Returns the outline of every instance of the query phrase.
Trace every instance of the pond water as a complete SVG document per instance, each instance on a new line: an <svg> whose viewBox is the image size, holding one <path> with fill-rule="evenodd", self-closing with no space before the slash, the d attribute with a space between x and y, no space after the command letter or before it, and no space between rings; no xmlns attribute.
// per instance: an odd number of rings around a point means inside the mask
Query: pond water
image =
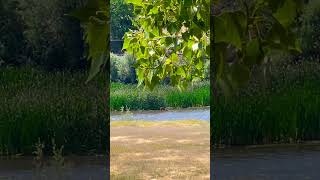
<svg viewBox="0 0 320 180"><path fill-rule="evenodd" d="M190 108L178 110L158 111L160 110L154 111L142 111L122 112L112 112L111 115L111 121L122 120L140 120L157 121L178 120L202 120L209 121L210 119L210 109L211 108L208 107L204 108Z"/></svg>
<svg viewBox="0 0 320 180"><path fill-rule="evenodd" d="M106 158L105 156L74 156L70 157L65 157L65 166L53 166L52 160L44 160L45 166L37 171L35 167L35 162L32 157L21 157L13 158L9 159L5 157L0 157L0 179L13 180L84 180L107 179Z"/></svg>
<svg viewBox="0 0 320 180"><path fill-rule="evenodd" d="M320 179L319 166L320 168L320 145L314 146L308 146L300 145L302 146L286 147L255 148L251 149L239 148L234 148L219 150L214 154L214 161L212 162L213 166L214 179L229 180L303 180L307 179L312 180L316 180Z"/></svg>

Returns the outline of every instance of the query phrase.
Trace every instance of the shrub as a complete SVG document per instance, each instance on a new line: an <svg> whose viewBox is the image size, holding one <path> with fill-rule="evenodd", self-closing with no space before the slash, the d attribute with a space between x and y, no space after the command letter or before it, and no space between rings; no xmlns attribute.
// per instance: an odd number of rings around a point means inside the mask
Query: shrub
<svg viewBox="0 0 320 180"><path fill-rule="evenodd" d="M132 83L136 83L137 81L136 72L134 67L135 61L134 57L130 55L126 54L125 54L122 56L111 54L110 59L111 57L111 80L115 82Z"/></svg>

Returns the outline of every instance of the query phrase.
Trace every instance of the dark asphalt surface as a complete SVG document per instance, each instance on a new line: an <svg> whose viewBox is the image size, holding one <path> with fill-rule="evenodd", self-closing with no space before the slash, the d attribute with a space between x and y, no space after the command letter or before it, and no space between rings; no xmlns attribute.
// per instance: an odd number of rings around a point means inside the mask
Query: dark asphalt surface
<svg viewBox="0 0 320 180"><path fill-rule="evenodd" d="M306 147L302 146L293 146L295 147L278 148L280 147L258 148L232 148L216 150L212 164L213 166L213 176L211 176L211 180L320 180L320 146L310 146ZM62 180L93 180L108 179L106 171L106 163L104 157L81 157L73 158L68 161L68 164L60 176L56 169L52 167L48 167L41 171L40 175L37 179L34 169L32 158L22 157L24 158L11 159L9 160L0 158L0 180L31 180L35 179L48 180L53 180L57 179Z"/></svg>
<svg viewBox="0 0 320 180"><path fill-rule="evenodd" d="M278 148L276 147L247 149L243 148L221 149L216 151L214 155L213 168L214 175L210 179L217 180L320 180L320 146L305 147L301 146L297 147Z"/></svg>
<svg viewBox="0 0 320 180"><path fill-rule="evenodd" d="M66 164L64 168L57 168L51 164L46 166L39 171L36 172L34 162L32 157L21 157L12 159L0 158L0 180L102 180L109 179L108 177L106 166L106 157L74 157L66 159ZM49 161L45 162L49 164Z"/></svg>

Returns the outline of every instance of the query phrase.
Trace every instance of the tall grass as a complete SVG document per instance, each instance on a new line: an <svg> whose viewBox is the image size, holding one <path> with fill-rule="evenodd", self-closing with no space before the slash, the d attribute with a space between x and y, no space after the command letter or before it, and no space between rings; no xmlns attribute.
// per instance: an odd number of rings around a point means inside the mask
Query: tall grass
<svg viewBox="0 0 320 180"><path fill-rule="evenodd" d="M241 145L271 143L289 143L310 140L320 140L320 64L303 62L305 63L298 65L293 65L275 66L271 73L269 86L265 86L261 83L262 79L257 79L250 84L247 88L242 90L233 96L226 99L220 98L212 105L213 109L212 116L212 138L215 145L223 144L230 145Z"/></svg>
<svg viewBox="0 0 320 180"><path fill-rule="evenodd" d="M16 153L23 153L28 154L32 153L34 144L40 139L45 145L45 153L51 149L51 139L54 138L57 145L61 146L64 145L65 152L82 153L91 151L98 152L103 152L107 147L106 141L109 134L109 128L107 127L108 117L106 98L105 94L106 90L106 82L102 76L87 85L84 84L87 76L85 72L72 73L66 72L50 73L39 70L26 68L2 68L0 71L0 149L7 149L11 154Z"/></svg>
<svg viewBox="0 0 320 180"><path fill-rule="evenodd" d="M145 90L141 87L139 87L135 84L129 84L113 83L111 84L110 101L110 106L111 110L119 110L123 107L127 108L131 110L158 110L163 107L184 108L189 107L210 106L210 87L209 82L203 82L198 84L191 87L184 91L180 91L176 88L172 87L168 85L161 85L154 90L153 91Z"/></svg>

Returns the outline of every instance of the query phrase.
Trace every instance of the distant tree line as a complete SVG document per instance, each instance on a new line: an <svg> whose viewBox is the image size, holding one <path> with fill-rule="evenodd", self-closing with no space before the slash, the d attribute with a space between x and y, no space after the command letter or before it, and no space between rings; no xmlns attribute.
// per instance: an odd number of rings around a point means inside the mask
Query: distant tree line
<svg viewBox="0 0 320 180"><path fill-rule="evenodd" d="M37 66L49 70L60 70L65 69L74 70L87 68L89 64L85 57L86 53L86 46L83 39L83 31L79 22L75 19L66 15L73 9L81 7L85 5L87 0L0 0L0 66L8 65L13 66L23 66L21 65ZM125 32L132 28L131 21L132 11L131 7L122 0L111 0L111 39L117 39L121 40ZM116 47L117 51L122 48Z"/></svg>
<svg viewBox="0 0 320 180"><path fill-rule="evenodd" d="M0 0L1 3L0 12L1 35L0 40L0 56L3 63L1 64L14 65L25 65L40 66L48 70L61 69L77 69L85 67L87 63L83 55L85 49L82 37L82 30L79 22L65 15L71 10L80 6L83 5L84 1L74 0L68 0L64 1L56 0Z"/></svg>

